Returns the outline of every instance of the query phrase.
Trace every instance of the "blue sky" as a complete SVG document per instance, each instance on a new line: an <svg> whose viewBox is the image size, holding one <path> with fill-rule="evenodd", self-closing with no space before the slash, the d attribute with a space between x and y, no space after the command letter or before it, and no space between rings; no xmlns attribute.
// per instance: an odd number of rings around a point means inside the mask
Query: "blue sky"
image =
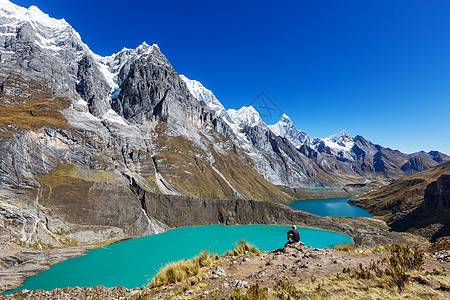
<svg viewBox="0 0 450 300"><path fill-rule="evenodd" d="M133 48L145 41L149 44L157 43L177 71L201 82L214 93L226 108L237 108L250 104L261 91L265 92L276 105L293 120L297 128L305 131L312 137L325 137L344 129L352 136L361 135L378 144L409 153L421 150L439 150L450 155L450 1L379 0L327 1L236 1L128 1L86 1L12 0L16 4L27 7L34 4L54 18L65 18L80 34L84 42L97 54L108 55L119 51L124 47ZM269 124L276 120L265 118Z"/></svg>

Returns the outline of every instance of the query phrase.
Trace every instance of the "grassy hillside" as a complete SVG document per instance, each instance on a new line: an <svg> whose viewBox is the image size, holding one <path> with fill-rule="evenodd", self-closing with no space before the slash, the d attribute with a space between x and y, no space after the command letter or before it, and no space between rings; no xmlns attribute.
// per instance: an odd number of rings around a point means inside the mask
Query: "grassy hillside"
<svg viewBox="0 0 450 300"><path fill-rule="evenodd" d="M370 213L375 216L380 216L388 220L394 215L400 213L406 213L418 207L422 204L426 187L432 182L437 180L440 175L445 174L450 174L450 162L446 162L437 166L421 172L408 176L403 177L386 186L374 191L368 193L355 200L351 200L351 203L369 210Z"/></svg>
<svg viewBox="0 0 450 300"><path fill-rule="evenodd" d="M9 73L6 79L2 80L0 88L0 137L7 138L12 138L14 133L20 132L22 130L33 130L47 126L68 129L67 121L61 112L64 109L69 107L72 102L68 99L54 96L46 85L41 82L27 78L14 73Z"/></svg>

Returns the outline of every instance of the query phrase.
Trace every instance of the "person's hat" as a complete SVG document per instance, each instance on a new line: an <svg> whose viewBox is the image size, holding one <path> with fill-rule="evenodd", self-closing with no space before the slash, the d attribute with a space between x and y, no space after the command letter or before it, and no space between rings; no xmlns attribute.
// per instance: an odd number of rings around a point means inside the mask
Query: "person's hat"
<svg viewBox="0 0 450 300"><path fill-rule="evenodd" d="M292 228L295 230L296 229L296 225L292 225Z"/></svg>

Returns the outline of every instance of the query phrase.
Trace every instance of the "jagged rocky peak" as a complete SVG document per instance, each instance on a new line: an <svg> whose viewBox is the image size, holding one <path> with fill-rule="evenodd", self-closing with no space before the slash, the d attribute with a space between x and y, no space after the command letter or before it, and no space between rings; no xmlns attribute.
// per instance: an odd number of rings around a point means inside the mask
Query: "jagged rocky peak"
<svg viewBox="0 0 450 300"><path fill-rule="evenodd" d="M285 114L283 114L279 122L273 125L268 125L269 129L276 135L285 138L291 142L295 146L298 148L305 144L310 146L311 141L310 137L304 132L300 130L297 130L294 124L290 118Z"/></svg>
<svg viewBox="0 0 450 300"><path fill-rule="evenodd" d="M230 117L235 124L242 128L246 127L265 126L266 126L264 122L257 111L251 106L245 107L247 106L244 106L238 110L232 109L228 109L227 112Z"/></svg>
<svg viewBox="0 0 450 300"><path fill-rule="evenodd" d="M120 91L117 99L113 99L112 104L112 108L121 116L136 123L142 123L146 121L158 119L163 120L167 118L168 112L168 103L176 99L184 98L188 99L191 93L178 89L182 81L163 55L158 51L152 51L147 54L127 59L124 66L120 69L117 80Z"/></svg>
<svg viewBox="0 0 450 300"><path fill-rule="evenodd" d="M117 75L122 67L129 61L133 59L136 59L143 55L147 55L151 53L151 52L155 50L161 52L157 44L149 45L145 42L140 45L134 49L123 48L122 50L117 53L105 57L97 56L97 60L101 63L106 65L112 74Z"/></svg>
<svg viewBox="0 0 450 300"><path fill-rule="evenodd" d="M162 121L175 132L190 138L197 135L197 129L203 128L229 136L230 129L205 102L199 100L193 95L184 81L173 68L166 57L162 54L157 45L150 46L143 44L134 51L127 51L128 58L113 79L116 85L111 98L111 107L117 114L132 124L144 124L155 121Z"/></svg>
<svg viewBox="0 0 450 300"><path fill-rule="evenodd" d="M180 78L184 81L190 92L197 100L204 103L220 117L229 123L232 121L224 107L221 103L215 96L212 91L204 87L200 82L196 80L192 80L188 78L184 75L180 75Z"/></svg>

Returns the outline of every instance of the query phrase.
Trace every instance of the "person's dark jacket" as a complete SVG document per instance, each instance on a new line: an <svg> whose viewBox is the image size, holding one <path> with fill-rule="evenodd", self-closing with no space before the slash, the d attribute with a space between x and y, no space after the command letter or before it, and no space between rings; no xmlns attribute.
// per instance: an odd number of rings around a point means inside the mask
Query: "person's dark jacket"
<svg viewBox="0 0 450 300"><path fill-rule="evenodd" d="M293 241L296 242L300 241L300 238L299 231L295 229L293 229L289 231L288 234L288 235L292 235Z"/></svg>

